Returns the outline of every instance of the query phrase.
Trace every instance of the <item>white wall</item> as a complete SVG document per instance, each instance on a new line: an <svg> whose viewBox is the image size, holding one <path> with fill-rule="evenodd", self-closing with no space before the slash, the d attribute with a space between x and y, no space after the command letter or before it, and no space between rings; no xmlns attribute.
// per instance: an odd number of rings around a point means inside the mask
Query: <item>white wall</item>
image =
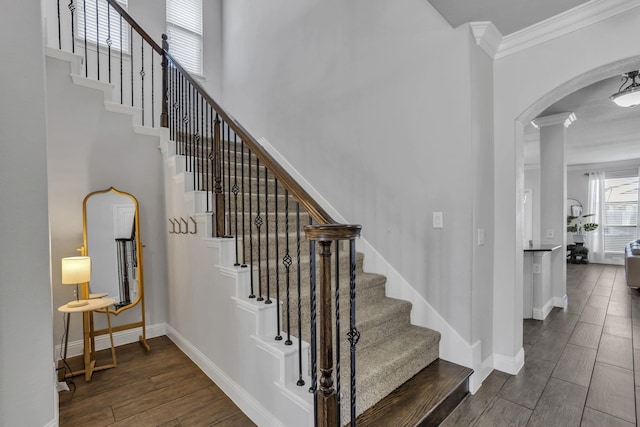
<svg viewBox="0 0 640 427"><path fill-rule="evenodd" d="M40 1L4 3L0 21L0 49L7 59L0 68L0 194L0 225L3 247L0 259L0 426L43 426L54 422L57 411L57 398L53 357L52 321L49 253L49 233L47 200L46 127L46 99Z"/></svg>
<svg viewBox="0 0 640 427"><path fill-rule="evenodd" d="M495 135L495 230L494 347L496 353L512 359L522 350L522 324L519 320L522 316L522 243L520 237L522 219L519 207L524 184L523 127L546 107L579 88L612 75L637 68L640 63L640 47L636 44L619 42L636 37L637 23L640 18L640 7L622 14L499 59L494 63Z"/></svg>
<svg viewBox="0 0 640 427"><path fill-rule="evenodd" d="M493 352L492 318L493 304L493 255L494 249L493 198L493 127L492 123L493 113L493 60L481 49L473 45L470 50L471 126L472 160L473 224L471 231L473 248L472 265L472 334L471 343L482 342L480 361L485 361ZM484 230L485 242L481 245L478 234L480 229Z"/></svg>
<svg viewBox="0 0 640 427"><path fill-rule="evenodd" d="M532 207L533 231L532 233L534 242L540 242L540 220L541 216L540 181L540 167L528 167L524 173L524 189L532 189Z"/></svg>
<svg viewBox="0 0 640 427"><path fill-rule="evenodd" d="M230 112L257 137L266 137L347 220L363 225L363 235L408 281L469 343L472 339L472 286L475 226L490 228L491 207L472 198L475 179L484 177L488 169L473 159L473 151L484 153L490 139L490 126L480 125L472 130L470 117L484 118L483 104L476 101L472 107L469 27L453 30L427 2L408 0L391 3L380 1L278 1L267 4L236 0L224 3L223 95ZM490 281L491 267L479 266L478 291L483 293ZM476 58L474 64L481 71L475 78L487 81L489 65ZM435 210L444 214L444 229L432 229L432 214ZM479 215L478 224L474 224L474 202Z"/></svg>
<svg viewBox="0 0 640 427"><path fill-rule="evenodd" d="M51 229L52 281L54 309L73 298L73 287L60 285L60 258L77 255L76 249L83 244L82 202L87 194L112 187L131 194L138 199L140 220L139 236L143 245L145 308L147 312L147 324L164 323L167 317L166 246L167 221L164 211L164 197L161 153L158 148L159 138L134 133L131 116L107 111L103 105L103 92L74 85L69 77L69 63L47 57L48 119L49 216ZM140 305L115 317L112 323L116 325L140 320ZM81 321L72 317L70 341L81 339ZM55 310L54 339L59 342L62 332L62 314ZM103 316L97 316L96 322L99 328L105 323Z"/></svg>

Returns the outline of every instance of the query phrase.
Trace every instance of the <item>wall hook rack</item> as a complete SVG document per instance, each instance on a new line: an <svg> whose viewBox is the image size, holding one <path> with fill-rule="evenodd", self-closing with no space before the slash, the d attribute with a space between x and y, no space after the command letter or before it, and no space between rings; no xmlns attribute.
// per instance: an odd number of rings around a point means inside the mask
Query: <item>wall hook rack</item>
<svg viewBox="0 0 640 427"><path fill-rule="evenodd" d="M169 234L176 234L176 230L175 229L176 225L174 221L170 218L168 220L172 225L172 230L169 231Z"/></svg>
<svg viewBox="0 0 640 427"><path fill-rule="evenodd" d="M191 234L197 234L197 223L194 217L192 216L189 217L189 218L193 223L193 229L194 231L188 233Z"/></svg>
<svg viewBox="0 0 640 427"><path fill-rule="evenodd" d="M188 222L182 217L180 217L180 233L183 234L188 234ZM183 221L185 225L185 231L182 231L181 227L182 223Z"/></svg>

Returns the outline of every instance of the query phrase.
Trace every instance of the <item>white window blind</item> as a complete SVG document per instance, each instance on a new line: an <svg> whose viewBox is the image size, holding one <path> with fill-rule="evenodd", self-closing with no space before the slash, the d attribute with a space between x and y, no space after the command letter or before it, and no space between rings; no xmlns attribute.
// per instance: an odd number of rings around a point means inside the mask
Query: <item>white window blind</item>
<svg viewBox="0 0 640 427"><path fill-rule="evenodd" d="M95 44L97 39L101 46L107 46L111 45L111 49L120 50L127 53L129 50L129 26L125 20L120 18L119 14L111 8L105 0L80 0L76 2L77 6L77 26L76 37L84 40L85 34L85 14L86 16L86 38L88 43ZM119 5L127 11L128 0L118 0ZM98 15L96 20L96 3L97 5Z"/></svg>
<svg viewBox="0 0 640 427"><path fill-rule="evenodd" d="M167 33L170 53L184 68L193 73L200 75L202 74L203 28L202 21L202 0L167 0Z"/></svg>
<svg viewBox="0 0 640 427"><path fill-rule="evenodd" d="M623 252L626 244L637 238L638 220L638 170L626 171L605 172L604 230L605 252Z"/></svg>

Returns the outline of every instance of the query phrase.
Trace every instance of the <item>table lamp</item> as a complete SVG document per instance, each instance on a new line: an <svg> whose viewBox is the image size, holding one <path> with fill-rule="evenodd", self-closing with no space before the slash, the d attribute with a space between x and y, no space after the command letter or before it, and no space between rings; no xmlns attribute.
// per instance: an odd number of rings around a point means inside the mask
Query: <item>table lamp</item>
<svg viewBox="0 0 640 427"><path fill-rule="evenodd" d="M67 307L80 307L88 304L88 301L79 299L78 286L81 283L85 283L90 281L91 271L91 259L87 256L79 256L75 257L67 257L62 259L62 284L76 284L76 301L71 301L67 303Z"/></svg>

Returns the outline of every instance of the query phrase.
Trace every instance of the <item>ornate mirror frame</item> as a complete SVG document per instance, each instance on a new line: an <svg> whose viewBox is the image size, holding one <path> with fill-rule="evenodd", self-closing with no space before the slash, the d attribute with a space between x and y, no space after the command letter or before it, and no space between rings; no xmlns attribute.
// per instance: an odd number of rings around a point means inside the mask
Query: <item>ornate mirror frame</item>
<svg viewBox="0 0 640 427"><path fill-rule="evenodd" d="M121 288L124 284L127 293L124 297L120 291L117 295L109 295L117 300L115 309L107 308L108 312L115 315L141 304L141 321L112 327L113 332L141 327L142 331L140 341L146 350L150 351L146 338L144 295L144 276L142 246L140 237L139 214L139 205L137 199L131 194L111 188L90 193L83 199L83 241L82 254L92 257L92 281L97 281L94 276L97 270L99 275L101 264L92 253L91 240L90 234L95 232L90 216L92 212L91 201L102 195L124 196L130 199L134 209L132 223L128 224L132 229L126 238L118 238L119 233L116 229L119 223L115 211L119 205L124 209L130 208L129 203L120 205L113 203L105 204L107 208L111 207L112 212L104 215L112 221L115 238L112 247L114 252L111 264L117 270L114 274ZM82 288L82 299L104 296L103 289L91 289L91 281ZM131 290L129 286L129 273L135 280L135 289ZM93 336L108 334L108 329L93 331ZM100 225L104 230L109 228L109 219ZM130 221L131 211L123 213L124 217L128 216ZM128 265L128 259L134 265ZM134 290L135 295L131 297Z"/></svg>

